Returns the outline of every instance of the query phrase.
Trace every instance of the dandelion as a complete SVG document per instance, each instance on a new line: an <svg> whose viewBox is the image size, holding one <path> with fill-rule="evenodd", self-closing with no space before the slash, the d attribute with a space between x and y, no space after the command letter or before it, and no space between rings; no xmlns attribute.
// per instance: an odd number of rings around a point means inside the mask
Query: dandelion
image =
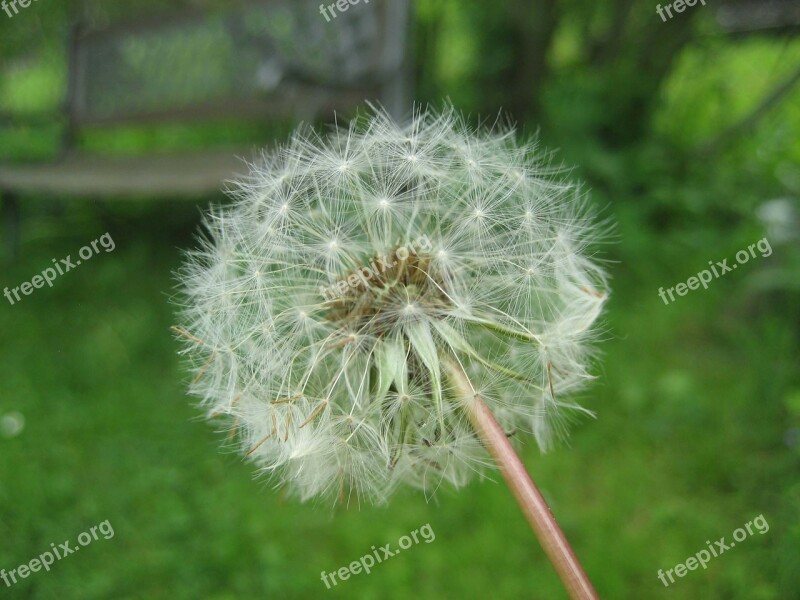
<svg viewBox="0 0 800 600"><path fill-rule="evenodd" d="M210 212L200 249L192 252L179 275L183 290L182 325L175 329L196 369L191 388L211 418L225 418L244 455L302 499L328 495L344 502L356 497L384 503L398 485L406 483L432 493L444 482L461 487L491 464L487 449L518 496L548 553L580 569L543 502L507 440L530 432L544 451L563 435L571 416L588 412L568 398L589 380L590 341L607 294L605 273L591 253L600 233L578 187L557 178L536 145L517 143L511 127L473 130L450 107L442 112L416 111L409 125L399 126L378 109L324 136L309 130L297 131L284 147L267 154L233 190L234 204Z"/></svg>

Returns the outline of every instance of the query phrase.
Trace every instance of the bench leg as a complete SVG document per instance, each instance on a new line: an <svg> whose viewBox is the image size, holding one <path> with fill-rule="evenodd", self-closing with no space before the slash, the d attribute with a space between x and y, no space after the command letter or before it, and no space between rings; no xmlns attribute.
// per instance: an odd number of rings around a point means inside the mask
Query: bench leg
<svg viewBox="0 0 800 600"><path fill-rule="evenodd" d="M21 223L18 197L13 192L6 192L2 198L2 208L6 242L6 258L9 263L15 262L19 256L20 234L20 225Z"/></svg>

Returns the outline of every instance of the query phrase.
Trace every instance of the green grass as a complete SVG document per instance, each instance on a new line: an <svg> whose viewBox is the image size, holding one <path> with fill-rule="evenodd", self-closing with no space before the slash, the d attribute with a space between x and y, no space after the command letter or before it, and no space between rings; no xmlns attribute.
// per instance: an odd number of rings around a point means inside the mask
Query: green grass
<svg viewBox="0 0 800 600"><path fill-rule="evenodd" d="M1 597L42 599L345 598L561 598L566 596L506 488L498 481L475 482L457 493L444 488L430 501L414 490L402 490L387 507L338 508L286 501L235 454L218 450L225 437L200 419L183 391L187 382L170 333L172 278L197 212L184 204L98 212L80 209L48 217L40 207L29 208L22 261L2 273L1 286L15 286L109 230L117 245L13 306L0 303L0 339L2 343L0 415L19 410L27 420L21 435L0 441L0 568L10 569L108 519L115 537L99 540L7 590L0 582ZM684 263L667 267L646 259L654 249L626 245L623 219L622 243L615 251L615 292L610 304L599 381L583 398L599 418L578 424L568 444L542 457L527 439L522 454L603 598L714 598L786 599L800 588L797 566L799 486L796 476L798 449L783 442L788 428L798 425L797 339L785 322L790 310L773 299L741 296L748 273L740 271L665 307L655 291L695 273L705 260L684 246ZM657 575L762 513L771 526L768 534L757 534L665 590ZM328 591L320 580L320 571L330 572L428 522L437 536ZM709 236L703 256L725 257L723 241Z"/></svg>

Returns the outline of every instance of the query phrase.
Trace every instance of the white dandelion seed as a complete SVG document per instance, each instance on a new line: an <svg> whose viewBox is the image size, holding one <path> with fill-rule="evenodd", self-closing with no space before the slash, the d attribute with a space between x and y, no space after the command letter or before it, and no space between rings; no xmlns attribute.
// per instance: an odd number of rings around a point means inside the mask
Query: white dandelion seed
<svg viewBox="0 0 800 600"><path fill-rule="evenodd" d="M591 379L588 362L595 323L607 296L605 273L590 253L600 233L577 186L558 180L534 145L517 143L510 127L475 132L450 108L443 112L419 111L404 128L378 110L326 136L300 131L282 148L264 157L234 189L235 204L212 212L206 220L208 234L179 273L184 299L177 331L196 370L191 389L211 417L228 417L232 435L248 458L303 499L324 495L385 501L398 484L407 483L433 492L443 481L461 487L488 465L488 456L465 409L464 385L487 404L506 433L531 432L542 449L550 448L572 413L585 411L567 398Z"/></svg>

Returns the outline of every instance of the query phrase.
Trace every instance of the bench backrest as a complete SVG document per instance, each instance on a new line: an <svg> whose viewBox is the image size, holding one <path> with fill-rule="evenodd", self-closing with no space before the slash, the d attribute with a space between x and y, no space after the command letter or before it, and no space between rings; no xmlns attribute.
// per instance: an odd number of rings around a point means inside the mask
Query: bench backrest
<svg viewBox="0 0 800 600"><path fill-rule="evenodd" d="M185 13L138 23L91 30L79 27L74 34L70 55L68 103L69 119L73 129L82 125L237 117L259 118L295 116L304 119L355 107L368 99L382 102L391 113L407 111L406 65L409 0L361 0L342 13L334 6L335 17L322 15L319 0L254 0L227 12Z"/></svg>

